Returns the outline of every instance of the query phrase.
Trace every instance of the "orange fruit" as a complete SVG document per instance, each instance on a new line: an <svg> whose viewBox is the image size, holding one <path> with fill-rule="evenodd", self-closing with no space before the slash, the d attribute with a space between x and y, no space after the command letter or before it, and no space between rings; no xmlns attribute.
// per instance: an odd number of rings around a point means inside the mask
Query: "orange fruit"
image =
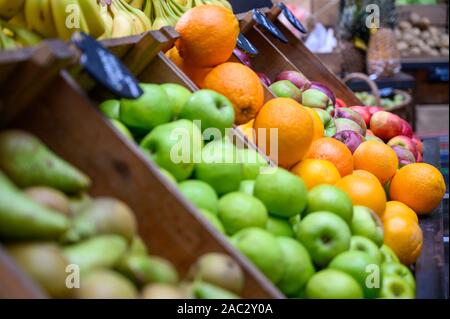
<svg viewBox="0 0 450 319"><path fill-rule="evenodd" d="M180 55L188 65L202 68L215 66L225 62L230 58L235 47L238 35L240 30L238 21L231 10L215 5L203 5L191 9L180 18L175 27L176 31L180 34L180 38L175 43Z"/></svg>
<svg viewBox="0 0 450 319"><path fill-rule="evenodd" d="M254 143L255 141L254 131L253 127L254 121L253 119L245 124L238 126L238 129L246 136L248 140Z"/></svg>
<svg viewBox="0 0 450 319"><path fill-rule="evenodd" d="M378 178L376 176L369 172L364 170L354 170L352 174L354 175L366 177L378 182L379 182Z"/></svg>
<svg viewBox="0 0 450 319"><path fill-rule="evenodd" d="M329 161L325 160L315 159L305 159L299 163L294 166L291 170L291 172L302 178L306 185L308 189L312 189L314 187L318 185L325 184L334 185L341 177L337 169L334 164Z"/></svg>
<svg viewBox="0 0 450 319"><path fill-rule="evenodd" d="M415 211L418 214L428 214L438 207L445 194L446 188L444 179L440 171L432 165L424 163L415 163L404 166L400 169L393 178L390 187L390 196L392 200L399 201L405 204Z"/></svg>
<svg viewBox="0 0 450 319"><path fill-rule="evenodd" d="M233 104L235 111L235 121L238 125L246 123L254 118L264 104L264 89L258 76L252 69L240 63L228 62L215 67L206 77L204 81L204 88L210 89L222 94L228 98Z"/></svg>
<svg viewBox="0 0 450 319"><path fill-rule="evenodd" d="M284 168L288 168L302 160L310 147L313 137L313 121L307 110L301 105L294 100L289 98L275 98L266 103L257 115L254 123L254 127L256 135L257 145L275 162ZM271 142L277 142L277 145L271 145ZM277 146L278 152L274 153ZM277 133L277 139L273 135Z"/></svg>
<svg viewBox="0 0 450 319"><path fill-rule="evenodd" d="M352 200L353 205L357 205L369 207L381 217L385 210L386 206L386 195L384 190L382 186L379 181L374 179L358 175L352 174L343 178L334 185L347 193Z"/></svg>
<svg viewBox="0 0 450 319"><path fill-rule="evenodd" d="M312 143L306 157L307 158L328 160L334 164L338 170L341 176L345 176L351 174L353 171L353 159L352 154L345 144L333 138L323 137L318 139Z"/></svg>
<svg viewBox="0 0 450 319"><path fill-rule="evenodd" d="M394 150L389 146L381 142L372 140L364 142L357 148L353 155L354 163L354 169L358 170L362 169L368 171L377 177L383 185L391 179L398 169L398 158Z"/></svg>
<svg viewBox="0 0 450 319"><path fill-rule="evenodd" d="M400 202L396 201L390 201L386 203L386 208L384 213L382 217L383 222L388 219L395 217L401 217L410 218L416 222L417 224L418 222L418 218L416 213L410 208L406 205Z"/></svg>
<svg viewBox="0 0 450 319"><path fill-rule="evenodd" d="M314 141L324 136L324 126L317 112L312 109L313 108L306 107L307 110L310 114L313 120L314 127L314 131L313 140Z"/></svg>
<svg viewBox="0 0 450 319"><path fill-rule="evenodd" d="M384 243L392 249L399 258L402 263L409 266L416 261L421 252L423 241L423 236L421 228L415 221L408 217L395 216L384 221Z"/></svg>
<svg viewBox="0 0 450 319"><path fill-rule="evenodd" d="M173 48L166 52L166 56L170 58L172 62L186 74L199 88L203 88L204 84L204 80L209 72L213 69L211 68L200 68L194 67L187 65L181 57L176 47Z"/></svg>

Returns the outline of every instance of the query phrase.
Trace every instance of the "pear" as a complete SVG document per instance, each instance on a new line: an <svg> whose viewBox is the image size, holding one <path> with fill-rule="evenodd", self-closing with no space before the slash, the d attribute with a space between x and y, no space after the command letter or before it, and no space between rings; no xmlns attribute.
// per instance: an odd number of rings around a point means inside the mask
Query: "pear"
<svg viewBox="0 0 450 319"><path fill-rule="evenodd" d="M31 200L18 190L10 180L0 171L0 238L15 240L19 240L32 239L37 240L56 239L64 233L69 227L69 219L55 211L40 205Z"/></svg>
<svg viewBox="0 0 450 319"><path fill-rule="evenodd" d="M239 299L239 296L235 295L235 294L224 289L209 283L199 281L201 282L195 282L192 289L196 298L201 299Z"/></svg>
<svg viewBox="0 0 450 319"><path fill-rule="evenodd" d="M135 299L138 295L136 288L130 281L120 274L111 270L103 269L99 269L88 273L82 274L80 282L80 288L76 290L76 297L79 299Z"/></svg>
<svg viewBox="0 0 450 319"><path fill-rule="evenodd" d="M185 295L182 289L175 286L169 284L159 283L154 283L148 285L144 287L141 293L141 298L144 299L185 299Z"/></svg>
<svg viewBox="0 0 450 319"><path fill-rule="evenodd" d="M8 252L20 268L50 296L56 298L67 298L71 297L72 291L66 287L66 279L68 274L66 270L68 263L67 259L63 255L57 245L53 243L41 242L34 242L32 243L24 243L11 245L7 247Z"/></svg>
<svg viewBox="0 0 450 319"><path fill-rule="evenodd" d="M68 198L65 194L60 191L51 188L45 187L39 186L41 187L31 187L24 190L25 195L37 203L61 213L67 216L70 216L70 202Z"/></svg>
<svg viewBox="0 0 450 319"><path fill-rule="evenodd" d="M137 235L133 238L129 250L129 254L142 255L147 255L148 251L147 247L143 241L142 238Z"/></svg>
<svg viewBox="0 0 450 319"><path fill-rule="evenodd" d="M126 252L127 244L125 239L117 235L102 235L64 248L63 253L70 263L79 266L81 272L101 268L109 268L115 266Z"/></svg>
<svg viewBox="0 0 450 319"><path fill-rule="evenodd" d="M41 186L47 186L57 189L66 193L76 193L85 190L90 186L91 182L87 176L71 165L57 156L49 149L36 137L24 131L14 130L9 130L0 133L0 168L11 178L14 183L20 187Z"/></svg>
<svg viewBox="0 0 450 319"><path fill-rule="evenodd" d="M218 286L222 288L238 294L242 293L245 280L243 271L235 261L227 255L219 253L209 253L199 258L195 264L191 266L188 275L189 279L205 281Z"/></svg>

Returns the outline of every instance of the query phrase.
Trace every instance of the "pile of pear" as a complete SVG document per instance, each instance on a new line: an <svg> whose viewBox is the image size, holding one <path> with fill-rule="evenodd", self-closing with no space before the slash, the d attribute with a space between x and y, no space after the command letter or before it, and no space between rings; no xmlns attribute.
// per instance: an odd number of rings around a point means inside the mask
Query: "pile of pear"
<svg viewBox="0 0 450 319"><path fill-rule="evenodd" d="M238 298L245 284L243 271L235 261L226 255L218 253L212 253L199 257L182 282L174 265L170 261L148 253L148 248L138 233L138 224L134 213L127 204L117 199L108 197L91 198L87 193L91 184L89 177L53 152L40 140L28 132L17 130L0 131L0 242L21 270L32 279L45 295L54 298L107 299L143 298L147 299L194 298Z"/></svg>

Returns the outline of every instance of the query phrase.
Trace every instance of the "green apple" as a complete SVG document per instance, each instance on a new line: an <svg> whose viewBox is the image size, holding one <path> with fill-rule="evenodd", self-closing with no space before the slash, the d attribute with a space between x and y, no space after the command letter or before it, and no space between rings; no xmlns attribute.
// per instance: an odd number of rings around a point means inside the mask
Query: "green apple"
<svg viewBox="0 0 450 319"><path fill-rule="evenodd" d="M132 141L134 141L133 135L125 125L119 121L114 119L110 119L111 124L120 132L123 136Z"/></svg>
<svg viewBox="0 0 450 319"><path fill-rule="evenodd" d="M272 283L277 283L283 275L284 269L284 259L283 252L275 236L263 229L257 228L246 228L233 235L231 239L232 244L242 253L254 263L256 267L262 271Z"/></svg>
<svg viewBox="0 0 450 319"><path fill-rule="evenodd" d="M349 249L350 245L351 235L350 228L344 220L335 214L328 212L315 212L308 215L301 220L296 231L296 237L308 250L315 264L319 266L324 267L337 255Z"/></svg>
<svg viewBox="0 0 450 319"><path fill-rule="evenodd" d="M202 131L206 140L210 140L210 134L204 131L208 129L219 129L221 136L225 136L225 129L233 126L235 118L235 112L232 103L224 96L212 90L199 90L192 95L180 112L180 118L188 119L193 121L196 120L200 121Z"/></svg>
<svg viewBox="0 0 450 319"><path fill-rule="evenodd" d="M345 192L334 186L330 185L319 185L310 190L307 197L308 198L306 210L304 211L304 215L319 211L328 211L334 213L343 219L350 225L353 215L353 209L352 202L350 198Z"/></svg>
<svg viewBox="0 0 450 319"><path fill-rule="evenodd" d="M207 210L212 213L217 214L218 210L218 203L219 201L218 196L214 189L208 184L202 181L196 180L189 180L179 183L179 189L181 192L195 207Z"/></svg>
<svg viewBox="0 0 450 319"><path fill-rule="evenodd" d="M364 297L370 299L377 298L381 284L379 281L380 275L380 266L377 262L376 258L373 257L364 252L358 251L347 251L338 255L329 263L328 268L339 270L348 274L354 278L360 285L363 289Z"/></svg>
<svg viewBox="0 0 450 319"><path fill-rule="evenodd" d="M298 228L298 227L301 221L301 215L299 214L294 216L290 218L289 217L289 222L292 226L292 228L294 232L294 237L297 232Z"/></svg>
<svg viewBox="0 0 450 319"><path fill-rule="evenodd" d="M239 191L245 193L249 195L253 195L254 191L255 181L253 180L242 180L239 187Z"/></svg>
<svg viewBox="0 0 450 319"><path fill-rule="evenodd" d="M195 177L200 180L205 181L213 187L219 195L221 195L238 190L242 179L242 164L235 146L230 142L223 140L218 140L207 144L203 149L201 155L201 163L196 164L195 173Z"/></svg>
<svg viewBox="0 0 450 319"><path fill-rule="evenodd" d="M260 173L261 169L268 166L267 162L261 154L254 150L248 148L239 150L240 156L243 163L243 178L247 180L255 180Z"/></svg>
<svg viewBox="0 0 450 319"><path fill-rule="evenodd" d="M414 276L409 268L402 264L398 263L383 263L381 266L381 271L383 275L397 275L401 277L412 289L414 292L416 288L416 286L415 280Z"/></svg>
<svg viewBox="0 0 450 319"><path fill-rule="evenodd" d="M167 180L175 185L177 185L177 181L175 177L169 172L166 170L162 168L159 168L160 173L164 176Z"/></svg>
<svg viewBox="0 0 450 319"><path fill-rule="evenodd" d="M168 96L171 103L170 104L172 108L172 118L177 119L182 109L186 104L189 99L192 95L191 91L190 91L185 87L181 85L173 83L167 83L160 85L164 90Z"/></svg>
<svg viewBox="0 0 450 319"><path fill-rule="evenodd" d="M293 228L293 226L287 220L270 216L269 217L266 224L265 229L274 235L278 237L294 237L295 235Z"/></svg>
<svg viewBox="0 0 450 319"><path fill-rule="evenodd" d="M232 235L244 228L253 227L265 228L268 216L267 210L262 202L253 196L239 192L232 192L220 198L218 205L218 216L225 228L227 234Z"/></svg>
<svg viewBox="0 0 450 319"><path fill-rule="evenodd" d="M157 126L169 122L172 117L172 107L169 97L161 86L154 84L140 84L141 87L144 92L142 96L135 100L125 99L121 99L120 112L120 120L127 126L137 131L148 132Z"/></svg>
<svg viewBox="0 0 450 319"><path fill-rule="evenodd" d="M314 275L312 277L307 284L305 291L305 297L308 299L363 299L363 291L361 287L355 279L346 273L335 269L325 269L318 272Z"/></svg>
<svg viewBox="0 0 450 319"><path fill-rule="evenodd" d="M199 211L211 224L214 227L221 233L225 235L226 234L225 229L223 225L217 216L218 215L216 215L209 211L204 209L199 209Z"/></svg>
<svg viewBox="0 0 450 319"><path fill-rule="evenodd" d="M308 281L315 273L315 269L307 250L299 242L294 239L285 237L278 237L277 240L283 253L284 259L284 272L277 284L278 288L287 296L293 296L304 289Z"/></svg>
<svg viewBox="0 0 450 319"><path fill-rule="evenodd" d="M274 94L277 97L291 98L299 102L301 101L302 91L290 81L286 80L282 80L272 83L269 88Z"/></svg>
<svg viewBox="0 0 450 319"><path fill-rule="evenodd" d="M376 213L369 208L362 206L353 206L353 218L351 222L351 230L353 235L357 235L365 237L371 240L380 247L383 243L384 238L384 234L383 225L381 220Z"/></svg>
<svg viewBox="0 0 450 319"><path fill-rule="evenodd" d="M170 123L161 125L157 127L151 132L141 141L140 146L144 153L158 165L171 173L178 181L182 181L188 179L193 173L196 161L200 160L196 158L200 156L203 144L202 136L200 131L191 121L185 120L180 120Z"/></svg>
<svg viewBox="0 0 450 319"><path fill-rule="evenodd" d="M379 264L383 263L382 262L382 255L380 251L378 246L372 241L369 239L365 237L359 236L352 236L351 239L350 246L350 250L357 251L361 251L366 253L373 257L377 262Z"/></svg>
<svg viewBox="0 0 450 319"><path fill-rule="evenodd" d="M415 292L405 280L401 277L397 275L384 275L382 279L382 284L379 297L386 299L415 299Z"/></svg>
<svg viewBox="0 0 450 319"><path fill-rule="evenodd" d="M120 104L121 104L119 100L111 99L112 100L107 100L101 103L99 106L100 111L108 118L111 119L118 120L120 115Z"/></svg>
<svg viewBox="0 0 450 319"><path fill-rule="evenodd" d="M382 262L385 263L400 263L400 261L398 257L392 249L388 246L384 244L379 249L382 256Z"/></svg>
<svg viewBox="0 0 450 319"><path fill-rule="evenodd" d="M282 168L273 168L273 170L259 175L256 179L254 192L254 196L260 199L265 205L271 215L284 218L289 218L302 212L305 208L307 201L307 189L302 179Z"/></svg>

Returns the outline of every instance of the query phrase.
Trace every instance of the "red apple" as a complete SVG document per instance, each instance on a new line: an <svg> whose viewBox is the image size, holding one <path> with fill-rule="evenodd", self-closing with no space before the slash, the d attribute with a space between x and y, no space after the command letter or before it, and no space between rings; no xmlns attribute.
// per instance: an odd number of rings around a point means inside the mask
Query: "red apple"
<svg viewBox="0 0 450 319"><path fill-rule="evenodd" d="M417 163L422 163L423 161L423 155L420 153L419 152L416 160Z"/></svg>
<svg viewBox="0 0 450 319"><path fill-rule="evenodd" d="M347 106L347 105L342 99L338 98L336 98L336 103L335 107L338 108L348 107Z"/></svg>
<svg viewBox="0 0 450 319"><path fill-rule="evenodd" d="M408 150L413 154L416 159L418 154L418 153L416 145L409 137L400 135L395 137L390 140L387 144L392 147L396 146L404 148Z"/></svg>
<svg viewBox="0 0 450 319"><path fill-rule="evenodd" d="M367 129L366 133L366 137L369 136L375 136L375 134L369 129Z"/></svg>
<svg viewBox="0 0 450 319"><path fill-rule="evenodd" d="M414 134L411 126L408 122L403 119L402 120L402 130L401 135L406 136L410 138L412 138Z"/></svg>
<svg viewBox="0 0 450 319"><path fill-rule="evenodd" d="M384 111L384 108L376 106L369 106L371 107L367 107L369 111L370 114L372 115L378 112L383 111Z"/></svg>
<svg viewBox="0 0 450 319"><path fill-rule="evenodd" d="M416 163L416 159L412 152L407 149L400 146L394 145L396 146L392 146L392 148L395 152L398 158L399 162L399 168L400 168L409 164Z"/></svg>
<svg viewBox="0 0 450 319"><path fill-rule="evenodd" d="M385 141L389 141L392 138L401 134L402 128L402 119L398 116L392 113L384 111L380 111L373 114L370 123L370 128L373 133L378 137Z"/></svg>
<svg viewBox="0 0 450 319"><path fill-rule="evenodd" d="M412 139L412 140L415 144L418 152L419 153L423 155L423 141L422 143L421 139L414 135Z"/></svg>
<svg viewBox="0 0 450 319"><path fill-rule="evenodd" d="M365 129L361 128L362 127L352 120L344 118L337 118L336 120L335 118L336 132L338 133L342 131L348 131L348 130L356 132L361 135L365 137Z"/></svg>
<svg viewBox="0 0 450 319"><path fill-rule="evenodd" d="M296 71L284 71L277 75L275 81L278 81L287 80L291 82L300 89L304 89L305 85L310 85L310 83L306 77L300 72Z"/></svg>
<svg viewBox="0 0 450 319"><path fill-rule="evenodd" d="M366 124L367 127L370 123L371 116L372 116L368 109L368 107L362 106L353 106L349 108L354 111L355 111L361 115L364 120Z"/></svg>
<svg viewBox="0 0 450 319"><path fill-rule="evenodd" d="M334 117L335 119L342 118L350 119L351 120L358 124L362 129L363 130L362 135L365 136L366 134L367 126L365 121L363 117L357 112L349 108L339 108L334 110Z"/></svg>
<svg viewBox="0 0 450 319"><path fill-rule="evenodd" d="M359 146L365 141L364 137L360 134L354 131L349 130L345 130L345 131L338 132L337 134L332 137L344 143L351 152L354 153Z"/></svg>

